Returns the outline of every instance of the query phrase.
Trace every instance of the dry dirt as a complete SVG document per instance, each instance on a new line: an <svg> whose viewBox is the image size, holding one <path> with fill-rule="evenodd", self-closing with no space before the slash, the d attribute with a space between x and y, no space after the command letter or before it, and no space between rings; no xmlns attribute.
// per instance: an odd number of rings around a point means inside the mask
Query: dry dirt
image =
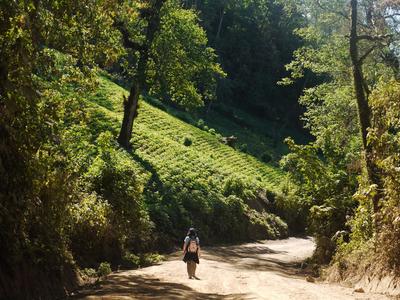
<svg viewBox="0 0 400 300"><path fill-rule="evenodd" d="M349 288L321 282L308 282L305 275L298 267L299 263L311 255L315 245L311 239L299 238L290 238L285 240L268 241L223 247L210 247L203 249L201 258L196 274L201 280L189 280L186 273L186 266L181 259L181 253L177 252L169 256L167 260L158 265L145 268L114 273L109 276L99 286L81 292L76 298L89 300L98 299L202 299L208 300L215 299L271 299L275 300L286 299L296 300L301 299L369 299L373 300L390 299L384 295L354 292L354 288Z"/></svg>

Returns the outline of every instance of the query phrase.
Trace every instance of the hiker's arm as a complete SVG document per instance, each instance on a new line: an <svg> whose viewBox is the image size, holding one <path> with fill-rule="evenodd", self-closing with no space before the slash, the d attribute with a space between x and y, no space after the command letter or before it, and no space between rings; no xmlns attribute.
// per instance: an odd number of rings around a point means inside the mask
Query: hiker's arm
<svg viewBox="0 0 400 300"><path fill-rule="evenodd" d="M201 250L200 245L198 245L198 246L198 256L200 259L201 253L200 249Z"/></svg>
<svg viewBox="0 0 400 300"><path fill-rule="evenodd" d="M183 248L182 249L184 255L186 252L186 244L184 241L183 246Z"/></svg>

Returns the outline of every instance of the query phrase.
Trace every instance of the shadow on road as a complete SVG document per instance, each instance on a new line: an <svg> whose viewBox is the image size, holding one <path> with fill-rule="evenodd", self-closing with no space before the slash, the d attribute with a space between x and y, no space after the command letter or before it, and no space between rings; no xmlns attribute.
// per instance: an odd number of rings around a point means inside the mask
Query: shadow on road
<svg viewBox="0 0 400 300"><path fill-rule="evenodd" d="M116 274L110 276L98 286L85 290L80 291L78 295L70 298L71 299L88 299L86 300L98 299L104 300L127 299L194 299L215 300L220 299L227 300L246 299L246 294L238 294L222 295L206 293L200 293L185 285L171 282L160 281L158 278L148 276L126 275Z"/></svg>
<svg viewBox="0 0 400 300"><path fill-rule="evenodd" d="M251 247L246 244L242 245L225 247L211 247L206 249L204 257L211 260L216 260L234 265L237 268L250 270L269 271L281 274L280 275L292 278L294 277L303 278L306 274L300 269L301 262L286 261L280 258L288 252L286 251L276 251L262 244L258 246L252 245Z"/></svg>

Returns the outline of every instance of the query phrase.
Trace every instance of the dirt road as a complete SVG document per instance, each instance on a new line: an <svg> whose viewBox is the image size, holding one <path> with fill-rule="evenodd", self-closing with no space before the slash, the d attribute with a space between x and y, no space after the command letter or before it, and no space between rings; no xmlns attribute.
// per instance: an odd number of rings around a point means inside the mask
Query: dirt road
<svg viewBox="0 0 400 300"><path fill-rule="evenodd" d="M105 299L202 299L206 300L217 299L271 299L275 300L286 299L296 300L301 299L369 299L373 300L388 299L384 295L360 293L355 293L352 288L346 288L331 284L307 282L296 266L300 262L311 255L314 248L312 239L290 238L285 240L269 241L225 247L211 247L203 249L203 253L196 274L201 280L189 280L186 274L186 265L182 262L180 253L176 253L168 257L167 261L157 265L137 270L125 271L111 274L98 288L85 291L76 299Z"/></svg>

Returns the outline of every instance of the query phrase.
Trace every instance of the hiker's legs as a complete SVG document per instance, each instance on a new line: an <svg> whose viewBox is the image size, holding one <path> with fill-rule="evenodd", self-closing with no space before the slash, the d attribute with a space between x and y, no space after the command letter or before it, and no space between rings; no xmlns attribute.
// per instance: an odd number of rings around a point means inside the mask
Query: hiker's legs
<svg viewBox="0 0 400 300"><path fill-rule="evenodd" d="M191 269L191 262L193 261L187 261L187 272L190 279L192 276L192 272L191 271L192 267Z"/></svg>
<svg viewBox="0 0 400 300"><path fill-rule="evenodd" d="M196 268L197 266L196 262L192 262L192 266L193 264L192 269L192 276L195 277Z"/></svg>
<svg viewBox="0 0 400 300"><path fill-rule="evenodd" d="M188 262L187 260L187 268L188 276L191 277L195 275L196 263L193 261L189 260Z"/></svg>

